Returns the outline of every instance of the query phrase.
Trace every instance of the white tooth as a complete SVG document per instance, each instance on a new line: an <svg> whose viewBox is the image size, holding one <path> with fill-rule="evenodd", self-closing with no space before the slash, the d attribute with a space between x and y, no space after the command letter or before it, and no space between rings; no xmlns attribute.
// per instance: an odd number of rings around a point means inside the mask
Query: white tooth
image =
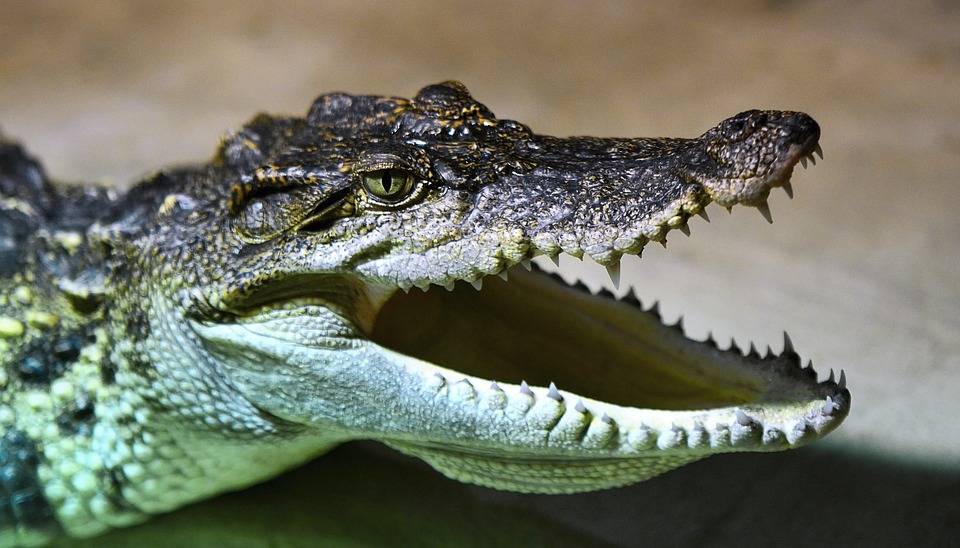
<svg viewBox="0 0 960 548"><path fill-rule="evenodd" d="M498 277L505 281L508 281L508 274L506 269L504 270L503 270L498 273Z"/></svg>
<svg viewBox="0 0 960 548"><path fill-rule="evenodd" d="M562 396L559 392L555 384L556 383L551 382L548 389L547 397L559 402L563 400Z"/></svg>
<svg viewBox="0 0 960 548"><path fill-rule="evenodd" d="M522 266L528 271L532 271L532 265L530 259L523 259L521 262Z"/></svg>
<svg viewBox="0 0 960 548"><path fill-rule="evenodd" d="M822 404L821 409L822 414L827 415L832 414L834 410L838 408L839 406L832 398L831 396L827 396L824 404Z"/></svg>
<svg viewBox="0 0 960 548"><path fill-rule="evenodd" d="M587 410L582 400L578 400L575 406L575 409L578 413L585 414Z"/></svg>
<svg viewBox="0 0 960 548"><path fill-rule="evenodd" d="M805 156L803 157L801 157L800 160L801 163L804 168L807 168L807 157Z"/></svg>
<svg viewBox="0 0 960 548"><path fill-rule="evenodd" d="M435 373L426 380L427 386L436 391L443 387L446 383L446 379L439 373Z"/></svg>
<svg viewBox="0 0 960 548"><path fill-rule="evenodd" d="M823 158L823 152L821 147L818 143L815 147L814 151L822 160Z"/></svg>
<svg viewBox="0 0 960 548"><path fill-rule="evenodd" d="M788 197L792 199L794 197L794 193L792 185L793 184L789 181L785 181L782 186L785 192L788 196Z"/></svg>
<svg viewBox="0 0 960 548"><path fill-rule="evenodd" d="M478 291L482 290L483 282L482 278L479 278L475 280L469 283Z"/></svg>
<svg viewBox="0 0 960 548"><path fill-rule="evenodd" d="M535 395L534 394L524 379L521 383L520 388L520 393L524 395L531 396Z"/></svg>
<svg viewBox="0 0 960 548"><path fill-rule="evenodd" d="M619 290L620 280L620 264L618 261L616 264L607 266L606 267L607 272L615 288Z"/></svg>
<svg viewBox="0 0 960 548"><path fill-rule="evenodd" d="M452 281L447 281L444 285L447 291L454 291L455 287L455 282L451 280Z"/></svg>

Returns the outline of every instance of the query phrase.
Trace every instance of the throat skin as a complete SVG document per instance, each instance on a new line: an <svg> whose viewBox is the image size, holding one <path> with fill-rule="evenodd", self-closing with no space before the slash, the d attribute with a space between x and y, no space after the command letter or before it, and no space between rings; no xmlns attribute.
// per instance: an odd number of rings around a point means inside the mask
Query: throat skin
<svg viewBox="0 0 960 548"><path fill-rule="evenodd" d="M774 188L790 191L794 167L819 152L820 127L809 115L793 111L749 110L724 119L699 136L676 138L551 137L513 120L500 119L457 81L427 85L412 98L328 93L317 98L303 116L258 115L224 137L207 163L161 169L122 191L53 182L23 146L0 135L0 547L46 545L64 536L86 537L268 478L349 440L372 439L424 460L447 477L496 489L541 493L574 493L635 483L715 453L787 450L813 442L838 427L851 409L845 374L819 377L810 364L803 367L787 336L779 355L690 339L631 296L620 300L528 268L533 257L588 256L607 268L616 284L622 255L639 255L650 241L661 243L712 204L753 207L769 219L766 199Z"/></svg>

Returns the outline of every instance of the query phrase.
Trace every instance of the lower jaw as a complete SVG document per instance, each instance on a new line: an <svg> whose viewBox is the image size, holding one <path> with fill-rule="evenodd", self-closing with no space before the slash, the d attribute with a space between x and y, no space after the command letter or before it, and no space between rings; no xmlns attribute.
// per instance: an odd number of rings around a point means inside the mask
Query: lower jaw
<svg viewBox="0 0 960 548"><path fill-rule="evenodd" d="M612 487L637 482L717 452L774 451L805 445L838 427L849 409L849 392L832 378L818 383L812 368L800 368L798 358L790 347L779 356L742 355L738 350L719 350L713 343L688 340L679 327L663 325L655 312L644 310L636 300L620 300L571 287L543 273L514 270L508 282L489 279L480 293L465 283L446 293L443 289L394 295L381 309L370 337L375 343L435 365L422 373L436 413L465 416L462 429L437 435L429 432L395 432L379 438L394 448L424 460L449 477L494 488L539 493L568 493Z"/></svg>
<svg viewBox="0 0 960 548"><path fill-rule="evenodd" d="M772 449L801 444L826 433L842 420L850 394L832 378L818 384L813 367L802 368L791 346L778 356L743 355L737 347L721 350L711 341L693 341L685 336L681 327L664 325L655 310L644 310L636 299L616 300L610 293L592 294L583 287L571 287L546 273L513 269L508 283L492 277L480 292L463 283L448 292L440 288L394 295L382 306L370 334L372 342L437 366L436 382L452 398L460 391L471 391L474 397L497 397L496 391L503 391L505 400L528 398L531 408L542 400L603 421L627 423L661 433L683 430L692 438L714 437L690 443L729 450ZM749 427L760 437L753 440L717 439L725 434L711 431L717 425Z"/></svg>

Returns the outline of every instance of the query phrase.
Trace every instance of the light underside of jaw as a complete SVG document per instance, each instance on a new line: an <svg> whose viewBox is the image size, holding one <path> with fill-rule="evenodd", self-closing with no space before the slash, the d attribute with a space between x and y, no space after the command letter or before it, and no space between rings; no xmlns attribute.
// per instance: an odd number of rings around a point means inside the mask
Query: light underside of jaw
<svg viewBox="0 0 960 548"><path fill-rule="evenodd" d="M422 376L436 397L473 405L482 410L519 408L535 421L544 421L544 432L581 439L585 453L596 457L596 450L610 449L610 456L640 455L651 452L700 453L778 450L805 444L830 432L845 418L850 403L843 375L819 381L811 365L803 368L787 337L782 354L761 357L755 350L721 349L712 341L694 341L685 336L681 325L663 325L655 307L646 309L632 296L619 301L609 293L592 294L582 286L567 286L561 279L542 272L513 269L508 282L490 279L480 292L463 283L450 292L435 288L426 292L396 293L381 309L370 337L374 342L434 366Z"/></svg>

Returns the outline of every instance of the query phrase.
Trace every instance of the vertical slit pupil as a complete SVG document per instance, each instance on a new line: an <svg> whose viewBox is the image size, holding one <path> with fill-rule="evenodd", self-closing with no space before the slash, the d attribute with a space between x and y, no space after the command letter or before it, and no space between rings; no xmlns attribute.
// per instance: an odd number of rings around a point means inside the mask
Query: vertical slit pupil
<svg viewBox="0 0 960 548"><path fill-rule="evenodd" d="M384 189L387 194L393 194L393 177L391 171L386 171L382 177L382 185Z"/></svg>

